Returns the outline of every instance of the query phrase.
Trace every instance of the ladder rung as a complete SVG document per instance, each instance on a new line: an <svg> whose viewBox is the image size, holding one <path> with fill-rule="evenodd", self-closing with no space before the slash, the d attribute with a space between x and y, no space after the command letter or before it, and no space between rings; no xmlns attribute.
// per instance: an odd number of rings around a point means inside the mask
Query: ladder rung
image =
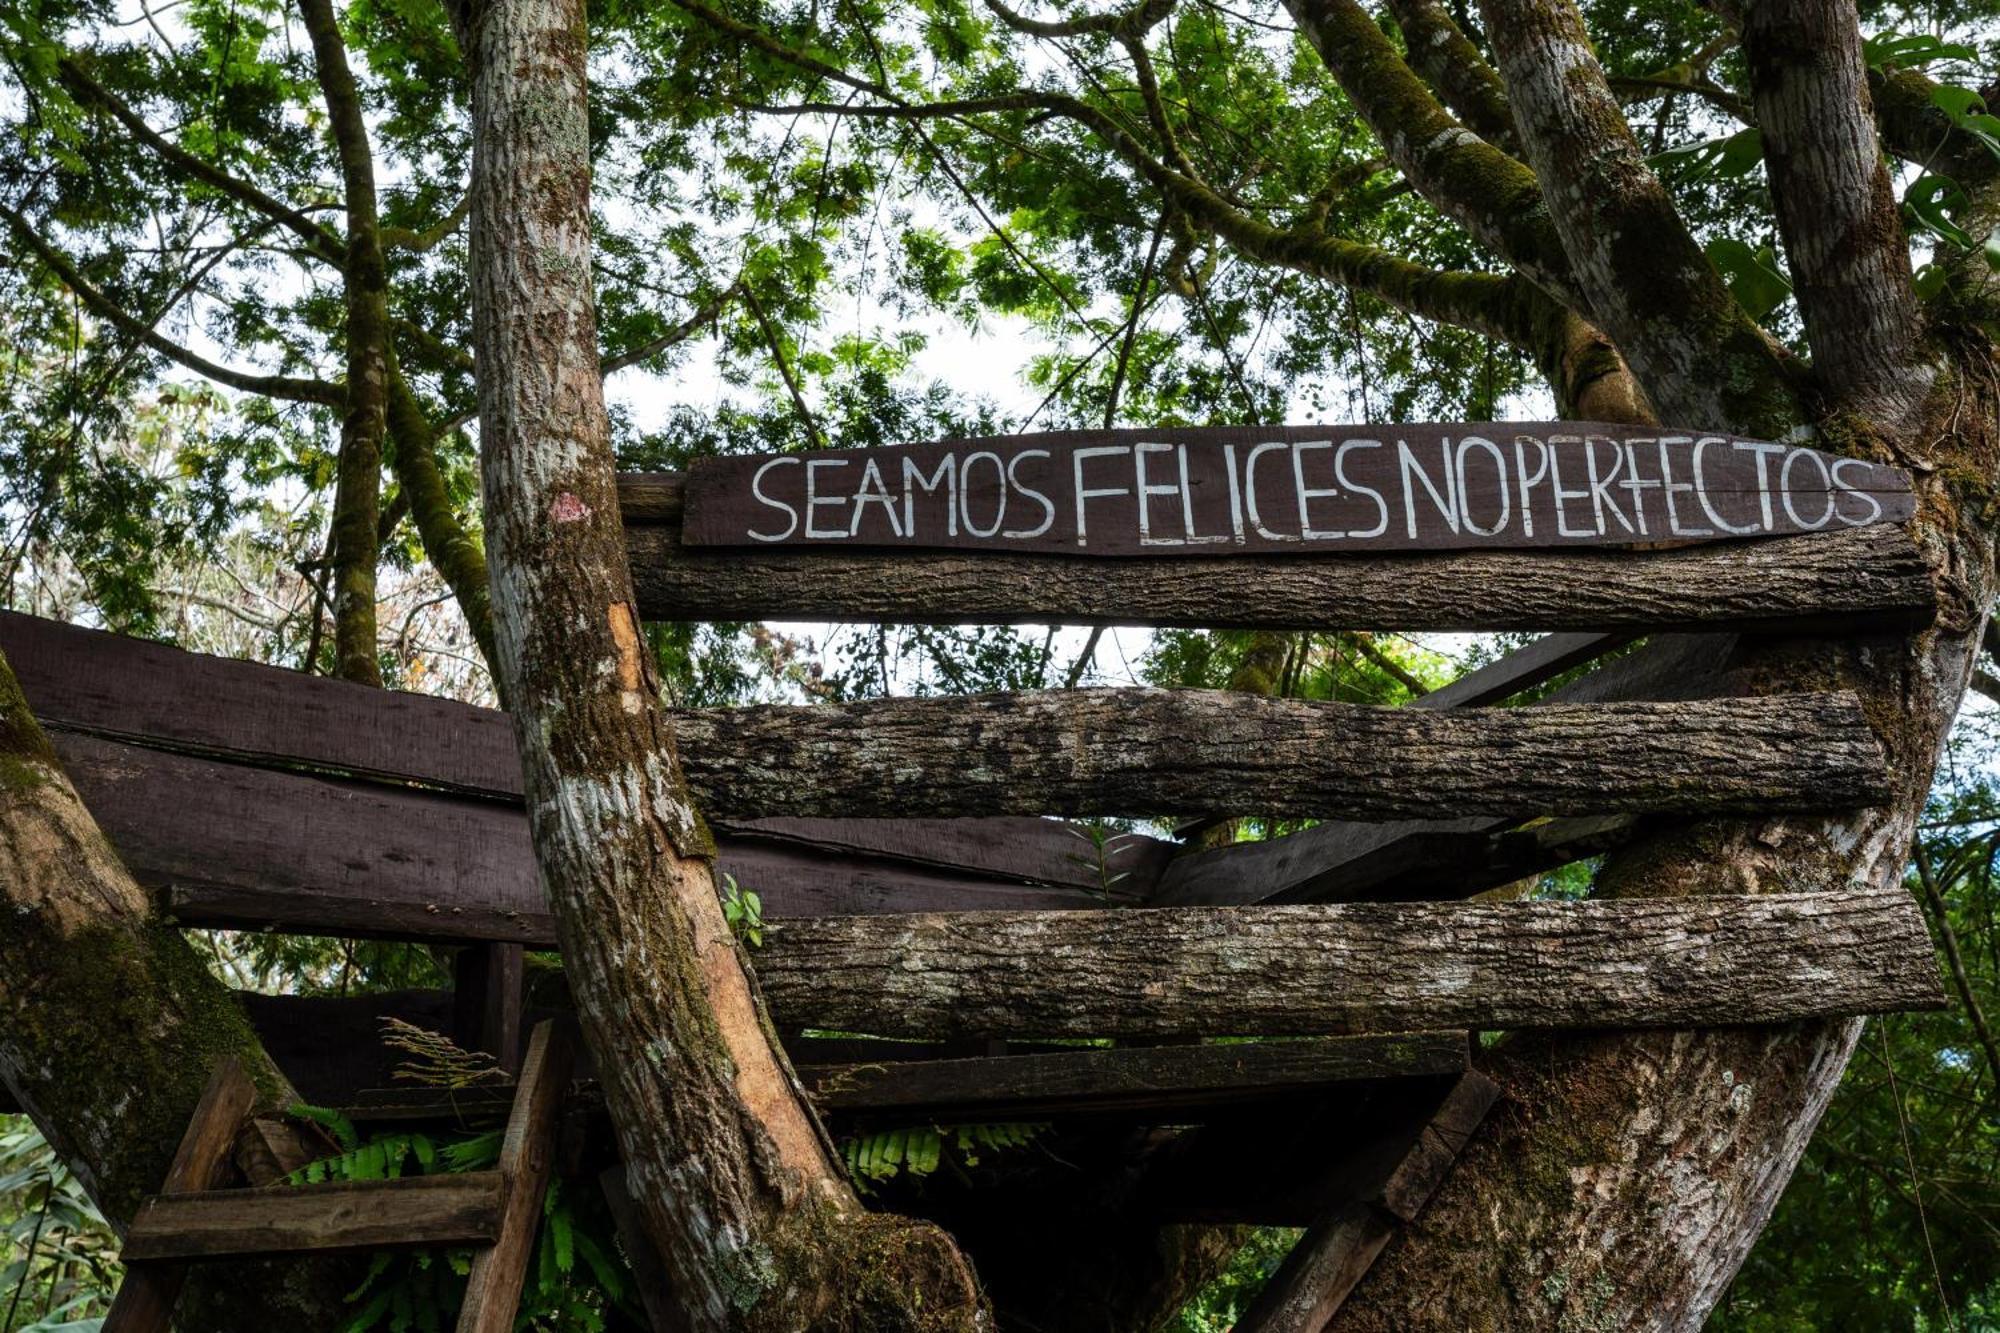
<svg viewBox="0 0 2000 1333"><path fill-rule="evenodd" d="M498 1170L469 1173L303 1186L278 1186L151 1197L142 1205L128 1233L122 1257L127 1262L216 1259L260 1255L354 1252L433 1246L491 1244L498 1233L505 1180Z"/></svg>

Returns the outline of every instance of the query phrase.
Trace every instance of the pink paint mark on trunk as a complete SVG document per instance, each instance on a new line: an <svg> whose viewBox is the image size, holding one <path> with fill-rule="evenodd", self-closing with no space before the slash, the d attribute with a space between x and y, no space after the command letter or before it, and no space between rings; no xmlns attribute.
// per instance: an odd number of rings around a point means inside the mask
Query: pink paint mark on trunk
<svg viewBox="0 0 2000 1333"><path fill-rule="evenodd" d="M558 523L572 523L581 521L589 517L592 512L589 506L572 493L566 491L559 494L551 503L549 513L552 520Z"/></svg>

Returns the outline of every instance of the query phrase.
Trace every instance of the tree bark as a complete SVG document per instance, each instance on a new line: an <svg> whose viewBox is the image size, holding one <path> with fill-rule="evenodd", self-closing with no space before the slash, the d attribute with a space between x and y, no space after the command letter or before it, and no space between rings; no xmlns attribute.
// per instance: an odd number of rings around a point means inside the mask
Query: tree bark
<svg viewBox="0 0 2000 1333"><path fill-rule="evenodd" d="M580 0L483 0L455 13L472 74L472 295L495 628L502 682L515 711L534 843L586 1038L602 1074L633 1197L694 1329L972 1329L985 1322L976 1282L954 1246L933 1227L863 1214L785 1065L716 896L710 840L691 804L633 605L602 393L592 291L584 12Z"/></svg>
<svg viewBox="0 0 2000 1333"><path fill-rule="evenodd" d="M1804 537L1725 543L1653 552L1497 551L1378 556L1117 559L918 551L866 554L831 551L703 550L680 545L677 524L648 522L627 528L641 614L650 619L876 619L903 623L1044 622L1233 628L1451 630L1499 629L1656 631L1782 625L1845 629L1885 619L1905 624L1925 618L1934 598L1923 557L1899 527L1883 525Z"/></svg>
<svg viewBox="0 0 2000 1333"><path fill-rule="evenodd" d="M1155 1037L1734 1024L1940 1006L1943 999L1921 911L1900 888L1892 892L1801 892L1720 898L1568 903L1429 903L801 918L772 925L758 960L759 978L780 1024L914 1038Z"/></svg>
<svg viewBox="0 0 2000 1333"><path fill-rule="evenodd" d="M376 576L382 448L386 432L388 320L387 267L380 240L373 160L358 88L348 64L345 44L330 0L301 0L301 14L313 45L316 68L342 172L347 229L342 268L346 299L346 363L345 400L328 557L333 577L335 675L375 686L382 683L377 653Z"/></svg>
<svg viewBox="0 0 2000 1333"><path fill-rule="evenodd" d="M1526 816L1640 811L1687 814L1843 807L1883 796L1882 755L1853 699L1836 693L1735 700L1542 706L1532 709L1414 710L1237 695L1224 691L1101 689L794 706L754 706L675 714L687 773L704 809L720 816L1209 815L1254 808L1284 817L1394 819L1481 814Z"/></svg>
<svg viewBox="0 0 2000 1333"><path fill-rule="evenodd" d="M1493 1067L1508 1090L1439 1196L1374 1268L1332 1326L1340 1330L1698 1329L1760 1232L1838 1083L1862 1028L1856 1021L1515 1041L1494 1055ZM1851 635L1842 640L1745 640L1722 686L1739 695L1839 683L1855 689L1888 752L1897 795L1890 804L1826 818L1713 821L1662 835L1610 856L1599 878L1599 893L1624 896L1766 891L1806 879L1900 892L1906 856L1945 733L1973 666L1981 621L1993 589L1993 532L1983 495L1996 471L1995 402L1987 387L1993 350L1974 329L1957 329L1920 345L1948 391L1903 408L1870 377L1819 377L1809 425L1835 451L1923 460L1915 535L1934 571L1943 608L1937 625L1905 636ZM1516 116L1531 139L1537 122L1565 124L1567 98L1588 97L1595 67L1563 37L1574 11L1555 0L1523 31L1495 33ZM1842 219L1868 202L1832 197L1842 182L1780 167L1771 174L1781 219ZM1669 414L1715 399L1715 385L1691 379L1668 358L1641 374L1648 396ZM1816 103L1843 123L1819 131L1871 163L1876 152L1865 103ZM1657 253L1607 247L1606 282L1647 289ZM1839 323L1840 282L1802 284L1798 292L1808 329ZM1800 8L1840 31L1828 65L1837 66L1856 22L1852 5L1826 0ZM1868 339L1890 350L1923 333L1897 324L1900 301L1883 301ZM1581 177L1543 180L1549 207L1561 215ZM1490 5L1493 23L1507 23L1530 0ZM1888 235L1851 235L1854 244L1905 245L1892 226ZM1579 249L1606 245L1614 235L1576 236ZM1745 428L1745 420L1726 417L1704 425Z"/></svg>

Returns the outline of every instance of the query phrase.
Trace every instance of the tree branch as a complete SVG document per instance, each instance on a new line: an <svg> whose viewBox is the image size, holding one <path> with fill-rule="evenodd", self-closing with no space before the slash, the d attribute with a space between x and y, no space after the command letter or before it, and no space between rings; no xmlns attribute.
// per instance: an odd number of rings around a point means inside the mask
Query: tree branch
<svg viewBox="0 0 2000 1333"><path fill-rule="evenodd" d="M772 354L777 370L814 447L826 449L828 442L804 395L802 386L797 379L783 349L782 338L747 283L740 289L746 305L759 327Z"/></svg>
<svg viewBox="0 0 2000 1333"><path fill-rule="evenodd" d="M389 362L387 413L390 437L389 465L416 524L425 554L450 588L488 666L498 691L502 680L495 655L488 569L482 542L460 521L438 460L436 430L394 359Z"/></svg>
<svg viewBox="0 0 2000 1333"><path fill-rule="evenodd" d="M1776 437L1797 424L1801 414L1777 345L1745 314L1682 222L1663 185L1648 167L1592 50L1580 16L1568 0L1485 0L1486 22L1534 173L1539 179L1576 284L1597 323L1621 350L1663 417L1676 424Z"/></svg>
<svg viewBox="0 0 2000 1333"><path fill-rule="evenodd" d="M1470 129L1494 145L1511 145L1517 140L1512 111L1501 78L1438 0L1388 0L1402 34L1410 65L1443 99Z"/></svg>
<svg viewBox="0 0 2000 1333"><path fill-rule="evenodd" d="M247 373L213 362L162 336L150 323L127 312L82 275L79 269L35 231L24 216L12 208L0 203L0 214L12 227L25 246L95 314L141 344L185 368L226 387L273 398L338 407L346 401L342 387L315 379Z"/></svg>
<svg viewBox="0 0 2000 1333"><path fill-rule="evenodd" d="M329 551L333 570L336 672L342 678L378 686L382 683L378 655L376 607L380 489L383 445L387 431L388 277L380 236L373 156L358 88L330 0L299 0L299 9L314 50L316 72L342 172L348 233L342 267L345 283L347 376Z"/></svg>
<svg viewBox="0 0 2000 1333"><path fill-rule="evenodd" d="M1851 4L1816 0L1761 0L1745 8L1743 36L1751 87L1778 221L1813 356L1815 377L1830 399L1895 421L1906 418L1924 396L1936 372L1922 363L1916 344L1922 327L1898 205L1875 135L1857 17Z"/></svg>
<svg viewBox="0 0 2000 1333"><path fill-rule="evenodd" d="M441 244L461 227L469 214L470 198L469 194L461 197L445 217L433 226L419 233L403 227L385 226L380 229L382 244L385 250L416 254L426 253Z"/></svg>
<svg viewBox="0 0 2000 1333"><path fill-rule="evenodd" d="M307 210L294 208L177 145L153 129L134 109L91 77L74 56L61 59L57 75L83 105L93 105L110 114L133 137L178 171L265 215L302 237L312 255L336 266L342 262L340 240L311 217Z"/></svg>
<svg viewBox="0 0 2000 1333"><path fill-rule="evenodd" d="M1179 0L1142 0L1127 8L1102 14L1089 14L1073 19L1057 21L1045 21L1032 19L1007 6L1002 0L985 0L986 7L1007 26L1022 33L1047 38L1059 38L1094 34L1122 38L1136 37L1148 31L1171 13Z"/></svg>
<svg viewBox="0 0 2000 1333"><path fill-rule="evenodd" d="M715 319L730 299L741 292L743 280L740 276L737 280L708 299L678 325L656 338L603 360L600 372L607 375L646 361L693 336L702 327Z"/></svg>
<svg viewBox="0 0 2000 1333"><path fill-rule="evenodd" d="M1435 98L1356 0L1286 0L1287 8L1396 165L1424 198L1546 291L1588 313L1534 172L1454 119Z"/></svg>

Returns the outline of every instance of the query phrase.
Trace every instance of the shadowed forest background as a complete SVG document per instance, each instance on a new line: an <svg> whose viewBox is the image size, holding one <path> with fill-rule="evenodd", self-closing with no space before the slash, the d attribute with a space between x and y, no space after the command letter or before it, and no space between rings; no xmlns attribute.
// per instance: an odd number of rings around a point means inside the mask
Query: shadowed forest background
<svg viewBox="0 0 2000 1333"><path fill-rule="evenodd" d="M1084 426L1543 418L1559 412L1535 353L1505 335L1418 317L1403 286L1326 238L1365 242L1437 271L1493 271L1491 255L1409 188L1279 4L1157 0L1125 27L959 0L609 1L591 12L597 268L604 364L621 467L677 470L699 456ZM437 0L51 0L0 0L0 593L9 607L217 653L491 704L463 219L469 135L458 49ZM2000 732L2000 658L1990 652L1941 771L1907 882L1929 916L1952 1007L1873 1022L1805 1161L1710 1327L1724 1331L2000 1329ZM1145 682L1394 705L1514 646L1507 637L712 624L650 631L671 701L690 706ZM1597 49L1656 168L1740 305L1780 341L1801 346L1738 53L1719 14L1678 0L1583 5ZM1946 128L1932 155L1896 166L1922 296L1948 300L1956 264L2000 265L2000 240L1974 233L1954 164L2000 155L2000 123L1984 105L2000 50L2000 4L1864 4L1875 75L1922 71ZM24 1117L0 1117L0 1333L94 1330L117 1280L116 1243ZM326 995L448 982L449 959L420 946L206 932L214 969L239 989ZM622 1263L586 1201L559 1201L521 1326L567 1333L617 1326ZM864 1186L922 1189L921 1175L1041 1150L1024 1124L942 1132L920 1151L843 1144ZM428 1329L447 1316L462 1265L445 1256L381 1266L354 1295L352 1329ZM1172 1327L1219 1333L1294 1235L1262 1230ZM361 329L385 371L372 441L339 406ZM337 1171L432 1170L423 1154L479 1146L349 1142ZM1393 42L1434 11L1480 42L1476 11L1405 0L1380 22ZM1501 892L1580 896L1593 870L1586 862ZM1210 197L1155 190L1161 164ZM754 883L732 910L754 930ZM1249 817L1239 839L1284 831Z"/></svg>

